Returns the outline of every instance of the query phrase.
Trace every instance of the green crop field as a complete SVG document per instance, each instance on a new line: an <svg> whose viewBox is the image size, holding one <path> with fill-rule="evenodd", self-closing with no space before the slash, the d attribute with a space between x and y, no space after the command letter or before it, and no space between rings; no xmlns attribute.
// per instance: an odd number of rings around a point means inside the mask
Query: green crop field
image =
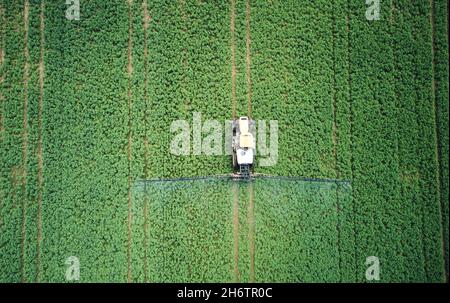
<svg viewBox="0 0 450 303"><path fill-rule="evenodd" d="M379 2L379 18L370 21L366 16L371 5L362 0L149 0L79 1L79 18L69 17L75 8L63 0L0 0L0 282L446 282L449 276L449 183L448 6L445 0L392 0ZM254 172L281 178L257 178L248 182L217 178L152 181L148 180L226 175L232 173L231 156L225 153L226 145L213 157L195 153L195 117L200 113L202 122L215 119L221 123L243 115L255 120L278 121L278 156L275 166L254 166ZM173 136L170 124L178 119L189 122L189 156L170 153ZM380 262L378 279L367 279L373 256ZM208 136L205 128L199 137Z"/></svg>

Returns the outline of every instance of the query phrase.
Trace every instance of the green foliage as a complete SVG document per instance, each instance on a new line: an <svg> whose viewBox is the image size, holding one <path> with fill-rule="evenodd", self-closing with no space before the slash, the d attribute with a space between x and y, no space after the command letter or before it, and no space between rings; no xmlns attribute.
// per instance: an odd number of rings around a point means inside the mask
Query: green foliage
<svg viewBox="0 0 450 303"><path fill-rule="evenodd" d="M336 195L348 196L352 193L349 185L338 185L331 183L309 182L289 180L257 180L253 183L209 179L205 180L137 183L133 192L135 199L133 210L134 224L133 235L137 240L134 244L134 255L133 264L139 264L133 276L135 281L166 282L203 282L208 281L231 282L237 279L242 282L251 281L250 254L254 254L254 273L256 282L279 281L299 282L328 281L340 281L339 257L337 241L340 228L337 221ZM236 222L233 217L234 189L238 198L238 217ZM237 243L238 249L237 261L235 261L233 247ZM234 262L238 262L238 278L234 270ZM250 198L250 186L253 186L253 202ZM236 227L239 235L235 238L232 232ZM252 247L251 237L255 241Z"/></svg>
<svg viewBox="0 0 450 303"><path fill-rule="evenodd" d="M199 180L201 181L160 182L137 185L134 190L135 203L133 209L134 222L133 237L139 239L134 246L135 264L146 262L146 266L137 266L133 276L135 281L164 282L233 282L233 264L232 213L230 205L232 200L231 183L227 181ZM145 216L149 223L147 227L144 223Z"/></svg>
<svg viewBox="0 0 450 303"><path fill-rule="evenodd" d="M43 204L42 281L65 281L65 260L70 256L78 256L81 266L80 282L93 281L125 281L127 270L126 248L127 244L127 189L128 171L127 148L128 122L127 85L127 53L128 19L126 2L112 7L107 2L94 1L83 3L83 19L79 22L67 20L64 16L66 6L64 2L46 3L46 22L45 27L46 45L45 68L46 72L44 118L44 140L45 182Z"/></svg>
<svg viewBox="0 0 450 303"><path fill-rule="evenodd" d="M201 111L203 119L232 119L231 54L232 40L236 51L237 115L247 115L247 1L236 1L234 40L230 28L230 3L226 1L146 1L146 14L143 1L83 1L80 21L65 19L65 1L45 1L45 43L41 45L41 0L30 0L28 34L25 44L24 2L0 0L0 282L41 281L64 282L65 259L75 255L81 260L81 282L100 281L173 282L292 281L365 282L366 256L380 257L382 282L440 282L448 272L448 71L447 2L394 0L381 3L381 21L366 21L364 1L250 1L250 45L253 119L279 120L279 156L277 166L255 168L258 173L348 179L352 185L259 180L252 184L210 180L138 185L138 179L226 174L230 172L230 156L177 156L170 154L170 123L181 118L192 124L192 113ZM39 65L41 46L44 51L45 74L42 118L39 113ZM39 187L39 156L43 159L44 188ZM42 156L37 147L42 133ZM38 238L40 221L42 238Z"/></svg>
<svg viewBox="0 0 450 303"><path fill-rule="evenodd" d="M170 154L169 147L174 134L170 132L170 125L174 120L184 119L189 121L192 135L192 123L193 112L201 112L203 121L207 119L217 119L221 122L231 118L230 77L231 72L229 46L229 17L228 2L162 1L147 1L149 14L151 18L147 32L148 57L147 66L147 98L143 99L135 98L136 102L145 101L147 110L144 122L136 121L136 127L142 129L138 132L143 134L143 128L147 129L146 136L149 142L147 177L174 177L228 173L230 168L230 159L226 156L207 157L203 155L182 157ZM135 18L137 31L142 31L142 26L138 24L142 19L142 8L137 3ZM135 78L136 85L133 89L145 86L138 72ZM142 68L142 55L137 54L135 68ZM144 39L135 39L133 49L137 48ZM193 140L191 134L191 154ZM137 162L142 168L142 163Z"/></svg>
<svg viewBox="0 0 450 303"><path fill-rule="evenodd" d="M361 13L361 4L355 0L350 7L349 41L350 49L350 87L352 106L353 194L354 194L357 249L358 279L363 282L364 260L368 255L377 255L384 266L383 274L388 281L442 281L443 267L442 243L436 175L437 169L436 163L433 108L431 38L429 17L430 9L425 3L411 5L402 1L391 2L383 14L385 22L368 22Z"/></svg>
<svg viewBox="0 0 450 303"><path fill-rule="evenodd" d="M346 195L350 194L350 188L338 189L338 185L330 183L321 183L297 181L273 180L259 180L254 184L255 190L255 210L256 240L255 273L257 282L318 282L322 281L335 282L340 281L339 233L341 228L338 224L338 217L336 201L336 194Z"/></svg>
<svg viewBox="0 0 450 303"><path fill-rule="evenodd" d="M2 0L2 12L5 23L2 22L2 48L4 55L4 61L1 68L2 74L1 90L2 100L2 126L1 155L1 202L0 247L1 251L0 258L1 263L0 280L17 282L21 281L21 246L22 204L25 200L25 193L22 187L23 174L22 173L24 165L22 157L23 104L23 68L25 64L23 54L23 18L21 14L21 7L18 2L9 3Z"/></svg>
<svg viewBox="0 0 450 303"><path fill-rule="evenodd" d="M251 7L251 28L253 99L253 114L255 119L278 120L279 126L279 158L276 166L258 169L262 171L280 175L295 175L319 177L329 177L334 175L333 145L332 138L333 106L332 81L333 71L332 26L333 9L327 1L313 2L285 1L255 1Z"/></svg>
<svg viewBox="0 0 450 303"><path fill-rule="evenodd" d="M439 152L441 204L442 204L442 217L443 235L445 247L446 273L448 282L449 276L449 186L449 166L448 162L449 148L449 122L448 75L449 71L448 62L448 13L448 4L444 1L435 1L433 9L435 24L434 32L435 54L434 58L435 62L435 78L436 92L435 90L437 121L438 125L437 133L439 137L438 150Z"/></svg>

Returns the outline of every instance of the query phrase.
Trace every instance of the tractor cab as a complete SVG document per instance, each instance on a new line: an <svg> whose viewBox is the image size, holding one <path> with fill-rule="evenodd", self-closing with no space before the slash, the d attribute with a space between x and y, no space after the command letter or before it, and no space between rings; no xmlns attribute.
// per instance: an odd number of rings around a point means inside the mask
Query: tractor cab
<svg viewBox="0 0 450 303"><path fill-rule="evenodd" d="M233 160L233 168L235 172L240 177L246 178L250 177L255 155L255 121L248 118L245 116L233 121L232 126L232 130L233 136L232 140Z"/></svg>

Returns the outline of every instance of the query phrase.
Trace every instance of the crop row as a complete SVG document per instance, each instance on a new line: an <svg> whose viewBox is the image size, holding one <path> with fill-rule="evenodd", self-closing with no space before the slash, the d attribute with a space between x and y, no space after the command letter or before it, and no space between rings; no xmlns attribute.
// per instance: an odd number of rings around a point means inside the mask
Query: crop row
<svg viewBox="0 0 450 303"><path fill-rule="evenodd" d="M38 144L42 130L40 119L42 113L39 106L40 99L39 64L41 54L40 25L40 17L41 7L39 2L33 1L25 1L21 3L5 3L1 4L2 20L2 78L2 123L1 127L2 137L1 145L2 153L1 189L2 203L1 212L2 244L3 250L0 258L5 269L2 273L2 280L21 281L35 281L38 277L37 250L39 246L38 242L39 198L41 190L38 180L38 159L40 155Z"/></svg>
<svg viewBox="0 0 450 303"><path fill-rule="evenodd" d="M208 119L218 119L223 126L225 119L231 118L231 69L229 59L229 24L227 3L204 3L185 1L133 1L130 13L132 28L132 53L133 73L131 87L133 105L131 115L133 137L131 173L134 179L173 177L218 174L229 172L230 161L229 157L222 155L207 157L203 155L193 155L193 112L200 112L203 122ZM155 233L155 228L146 229L147 223L153 227L158 223L154 217L150 218L144 212L132 214L132 279L137 281L170 280L187 280L187 275L173 276L174 272L165 277L160 274L155 276L152 259L147 262L143 256L154 252L155 247L148 251L149 232ZM182 119L186 120L190 127L190 156L174 156L170 151L171 141L176 135L170 131L171 122ZM136 204L144 204L146 209L159 211L157 201L162 198L149 195L144 200L133 194L133 210ZM170 204L182 203L183 197L174 198ZM192 272L192 277L199 281L206 278ZM170 268L174 270L175 263L170 263ZM218 276L212 276L216 281Z"/></svg>
<svg viewBox="0 0 450 303"><path fill-rule="evenodd" d="M49 47L46 94L51 96L54 103L47 106L45 114L53 119L45 121L47 171L45 198L46 205L61 205L46 209L46 230L55 230L51 225L66 222L57 233L44 237L46 278L52 280L59 268L56 258L73 254L91 265L91 270L84 275L85 280L105 280L108 274L114 274L114 278L123 281L126 271L131 279L140 279L141 262L139 256L143 251L139 245L144 238L139 222L145 218L130 211L137 202L131 191L132 182L138 178L178 176L219 173L229 169L229 158L177 157L170 154L170 122L179 119L191 120L193 111L201 112L205 119L217 118L223 121L231 110L229 99L228 29L227 10L222 7L206 4L149 2L145 15L142 1L107 9L101 4L95 2L83 7L84 12L81 22L70 22L59 17L64 5L49 5L47 26ZM61 79L67 79L65 86L55 89ZM62 242L58 251L52 246ZM51 27L59 30L50 32ZM96 273L99 268L106 268Z"/></svg>
<svg viewBox="0 0 450 303"><path fill-rule="evenodd" d="M411 30L412 23L411 9L413 5L406 2L396 2L392 18L395 22L393 37L395 43L393 47L394 61L394 76L397 80L395 84L395 88L398 116L398 148L399 157L398 162L400 184L399 184L402 201L404 219L410 225L402 233L409 242L404 242L403 246L409 256L409 261L405 262L405 274L410 274L404 278L414 281L426 280L424 264L424 257L422 249L422 228L423 220L422 201L419 197L420 193L417 150L417 141L419 137L418 113L415 107L416 99L415 67L416 58L414 38Z"/></svg>
<svg viewBox="0 0 450 303"><path fill-rule="evenodd" d="M133 25L133 110L133 125L134 137L133 152L136 156L134 161L138 167L134 167L133 175L140 177L168 177L215 174L228 172L230 159L222 154L214 157L207 157L203 155L193 155L193 112L201 113L203 122L208 119L218 119L223 126L224 120L231 118L231 88L230 81L231 73L229 49L229 24L227 3L202 3L187 1L147 1L147 18L144 14L141 1L136 1L133 5L132 13ZM171 123L181 119L186 120L190 127L190 156L174 156L170 151L171 142L176 134L170 131ZM142 155L147 152L147 172L143 175ZM142 150L145 140L149 141L147 150ZM143 19L148 19L148 29L144 28ZM146 48L147 58L144 52Z"/></svg>
<svg viewBox="0 0 450 303"><path fill-rule="evenodd" d="M134 236L146 231L146 235L137 242L135 248L144 247L135 253L133 277L133 281L170 282L239 281L243 282L254 281L260 282L275 281L302 281L306 282L321 281L339 281L339 255L336 198L337 193L344 197L352 194L349 186L338 189L337 184L279 180L257 180L253 184L221 180L200 180L194 181L139 183L134 188L134 199L133 214L137 216L134 225ZM237 215L233 205L237 196ZM143 220L142 213L147 215L148 224ZM146 208L145 204L146 198L150 202ZM253 196L249 193L253 185Z"/></svg>
<svg viewBox="0 0 450 303"><path fill-rule="evenodd" d="M275 282L279 281L294 282L336 282L340 281L340 255L338 215L336 207L336 195L346 196L351 194L351 189L338 188L336 184L330 183L276 180L261 180L254 183L255 199L255 268L256 282Z"/></svg>
<svg viewBox="0 0 450 303"><path fill-rule="evenodd" d="M24 161L22 157L24 96L23 87L23 69L25 65L24 50L24 32L23 7L18 3L8 3L2 1L2 24L2 80L1 84L2 106L1 119L2 123L1 160L1 187L0 230L0 241L1 253L0 258L1 266L0 281L21 281L22 277L21 272L22 265L21 256L21 228L23 219L22 208L26 195L22 186L23 182Z"/></svg>
<svg viewBox="0 0 450 303"><path fill-rule="evenodd" d="M135 243L135 249L133 263L133 280L143 282L221 282L225 281L232 282L234 278L233 268L232 197L230 182L201 180L197 181L168 182L141 184L134 188L134 201L133 212L135 216L133 234L138 239ZM145 224L143 214L147 215L148 225ZM145 208L146 198L149 203Z"/></svg>
<svg viewBox="0 0 450 303"><path fill-rule="evenodd" d="M449 71L448 66L448 10L448 4L444 1L433 1L433 10L434 32L433 30L435 51L434 55L435 65L435 84L436 88L435 92L438 129L436 130L439 137L439 145L440 185L442 209L442 223L444 230L443 236L445 243L445 253L447 282L449 275L449 202L449 193L448 189L449 179L448 175L449 171L448 157L449 153L449 139L448 135L449 131L449 114L448 75Z"/></svg>
<svg viewBox="0 0 450 303"><path fill-rule="evenodd" d="M399 0L386 5L383 16L384 22L368 22L361 13L361 3L351 2L350 13L350 86L352 106L353 191L356 211L355 216L357 231L357 263L363 266L365 257L376 254L384 265L384 277L390 281L438 281L442 279L442 258L440 230L439 202L436 189L436 163L434 145L437 139L433 137L434 119L432 113L431 68L429 7L424 3L410 5ZM362 267L357 280L364 280ZM414 43L412 48L408 43Z"/></svg>
<svg viewBox="0 0 450 303"><path fill-rule="evenodd" d="M43 204L42 279L46 281L65 281L66 258L73 256L79 258L81 269L80 281L125 281L127 272L127 203L128 173L127 142L129 127L129 109L127 97L127 82L128 8L125 1L113 5L99 1L84 2L80 21L65 19L66 6L64 2L47 3L45 31L46 41L46 70L44 120L44 139L45 183Z"/></svg>
<svg viewBox="0 0 450 303"><path fill-rule="evenodd" d="M265 168L257 168L261 171L281 175L296 175L318 177L335 177L335 166L333 154L333 80L332 17L333 8L328 1L316 1L307 3L295 1L271 2L256 1L251 3L251 44L253 95L252 107L254 119L278 120L279 128L279 158L276 166Z"/></svg>
<svg viewBox="0 0 450 303"><path fill-rule="evenodd" d="M402 261L397 253L400 249L401 233L402 211L396 179L398 175L396 140L397 133L391 130L397 129L395 117L395 101L392 70L393 56L389 22L370 23L365 18L363 11L365 7L356 1L350 3L349 14L350 78L352 134L353 180L354 205L355 213L356 261L356 281L364 281L364 262L368 256L377 256L383 265L383 278L391 280L395 280L395 274L401 274ZM389 20L387 12L383 20ZM390 12L386 7L385 11Z"/></svg>

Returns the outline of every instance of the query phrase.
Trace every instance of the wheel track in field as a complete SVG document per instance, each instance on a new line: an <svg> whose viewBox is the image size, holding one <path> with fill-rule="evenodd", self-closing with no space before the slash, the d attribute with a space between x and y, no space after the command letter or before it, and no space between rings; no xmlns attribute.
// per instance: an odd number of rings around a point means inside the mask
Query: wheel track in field
<svg viewBox="0 0 450 303"><path fill-rule="evenodd" d="M232 100L232 114L233 118L236 118L237 114L236 79L236 49L235 30L236 8L236 0L230 0L230 29L231 35L230 39L231 57L231 85L232 90L231 94ZM233 254L234 266L233 270L234 274L234 282L240 282L239 265L239 191L238 184L234 181L232 185L233 203Z"/></svg>
<svg viewBox="0 0 450 303"><path fill-rule="evenodd" d="M436 30L435 26L436 22L435 17L435 0L429 0L430 10L431 45L432 63L432 83L431 83L433 95L433 100L432 104L433 108L434 121L435 155L437 167L436 174L436 183L438 195L440 222L440 235L441 239L442 253L444 260L443 264L444 264L443 272L444 274L443 281L446 281L448 275L446 267L447 263L445 249L444 221L443 212L443 198L441 189L442 185L442 177L441 164L442 152L440 147L439 140L442 137L440 131L439 126L438 101L436 97L437 92L436 69Z"/></svg>
<svg viewBox="0 0 450 303"><path fill-rule="evenodd" d="M131 165L132 157L132 86L132 73L133 73L132 56L132 0L128 0L128 22L129 20L128 29L128 52L127 56L128 62L127 66L128 82L127 94L128 104L128 139L127 148L128 170L128 214L127 223L128 233L127 256L127 281L129 284L132 280L131 248L132 244L132 191L131 193L132 183Z"/></svg>
<svg viewBox="0 0 450 303"><path fill-rule="evenodd" d="M249 182L248 184L249 196L248 217L249 231L249 245L250 267L250 277L249 281L251 282L255 282L255 229L254 206L254 189L253 182Z"/></svg>
<svg viewBox="0 0 450 303"><path fill-rule="evenodd" d="M42 125L43 103L44 93L44 69L45 33L44 35L45 27L44 13L45 7L45 1L42 0L40 10L40 47L39 70L39 90L38 113L38 141L37 150L38 168L37 172L38 190L37 204L38 202L37 225L37 240L36 263L36 283L41 280L40 274L41 274L40 266L41 268L41 252L42 230L42 207L43 185L43 163L42 140L42 134L43 130Z"/></svg>
<svg viewBox="0 0 450 303"><path fill-rule="evenodd" d="M234 247L233 245L234 259L234 277L235 281L233 282L239 282L240 280L239 269L238 265L239 261L239 221L238 194L239 196L238 184L234 181L232 186L233 198L233 241Z"/></svg>
<svg viewBox="0 0 450 303"><path fill-rule="evenodd" d="M235 0L230 0L230 27L231 35L230 39L231 57L231 72L232 92L231 96L232 100L232 114L233 118L236 118L236 108L237 104L236 91L236 52L235 29L236 7Z"/></svg>
<svg viewBox="0 0 450 303"><path fill-rule="evenodd" d="M250 16L251 12L250 5L250 0L246 0L246 73L247 85L247 89L248 105L247 103L248 116L251 117L252 115L252 91L251 68L251 45Z"/></svg>
<svg viewBox="0 0 450 303"><path fill-rule="evenodd" d="M255 282L255 228L254 205L254 189L253 184L251 181L248 185L249 197L248 215L249 233L248 235L249 239L249 249L250 265L249 278L250 282ZM250 28L251 11L250 0L246 0L246 68L247 90L247 105L248 117L252 117L252 91L251 68L251 26Z"/></svg>
<svg viewBox="0 0 450 303"><path fill-rule="evenodd" d="M149 156L149 148L147 131L148 131L148 66L148 31L149 23L151 19L149 15L147 4L147 0L143 0L142 7L143 5L143 10L144 18L143 22L144 30L144 100L145 104L144 127L144 170L145 178L148 178ZM145 184L144 193L144 238L143 242L144 248L144 281L148 283L148 253L147 249L148 241L148 202L147 188Z"/></svg>
<svg viewBox="0 0 450 303"><path fill-rule="evenodd" d="M24 258L26 237L26 224L27 202L26 196L27 174L28 130L28 93L29 71L29 55L28 42L29 20L29 0L24 0L24 7L23 15L24 21L24 58L25 62L24 66L23 79L24 94L23 105L23 120L22 143L22 174L21 178L22 200L22 213L21 236L20 259L21 281L26 282Z"/></svg>

